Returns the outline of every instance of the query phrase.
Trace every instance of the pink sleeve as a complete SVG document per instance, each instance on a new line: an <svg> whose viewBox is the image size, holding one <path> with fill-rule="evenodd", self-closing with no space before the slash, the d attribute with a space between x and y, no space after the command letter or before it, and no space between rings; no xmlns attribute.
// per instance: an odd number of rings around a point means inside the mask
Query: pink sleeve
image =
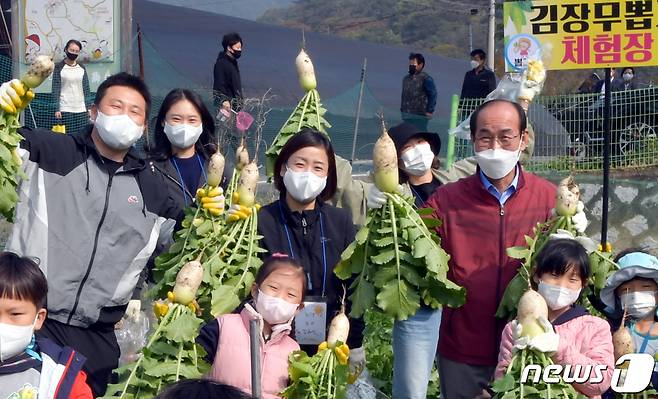
<svg viewBox="0 0 658 399"><path fill-rule="evenodd" d="M562 339L561 333L558 351L554 356L555 362L562 365L579 365L583 366L590 365L594 366L599 365L606 365L607 369L603 373L603 382L599 383L594 383L572 384L578 391L587 396L596 396L601 395L611 386L611 380L614 369L614 356L612 340L610 328L607 322L595 316L586 317L586 325L579 323L575 327L583 330L578 343L568 339ZM583 346L589 349L582 352L578 349ZM592 367L591 376L595 375ZM569 326L564 326L570 329Z"/></svg>
<svg viewBox="0 0 658 399"><path fill-rule="evenodd" d="M494 378L497 379L501 378L506 372L507 368L511 361L512 356L513 342L512 330L510 321L504 328L502 333L501 338L500 348L498 356L498 361L495 372Z"/></svg>

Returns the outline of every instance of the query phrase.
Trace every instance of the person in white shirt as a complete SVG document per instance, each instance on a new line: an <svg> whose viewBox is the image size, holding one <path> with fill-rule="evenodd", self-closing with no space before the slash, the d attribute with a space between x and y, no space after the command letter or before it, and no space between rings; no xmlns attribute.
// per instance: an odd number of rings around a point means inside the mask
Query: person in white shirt
<svg viewBox="0 0 658 399"><path fill-rule="evenodd" d="M56 104L55 111L56 124L65 125L67 133L75 133L89 122L88 106L91 101L89 82L88 75L84 66L76 61L79 56L82 46L78 40L72 39L66 43L65 50L66 57L55 66L53 73L52 94L54 103Z"/></svg>

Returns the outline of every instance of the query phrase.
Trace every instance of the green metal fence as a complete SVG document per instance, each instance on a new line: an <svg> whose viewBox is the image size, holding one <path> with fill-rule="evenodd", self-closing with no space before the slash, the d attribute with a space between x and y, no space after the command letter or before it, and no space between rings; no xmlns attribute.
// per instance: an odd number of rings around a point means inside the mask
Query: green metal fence
<svg viewBox="0 0 658 399"><path fill-rule="evenodd" d="M537 171L555 170L596 171L602 169L603 140L603 98L601 94L574 94L554 96L540 96L531 106L527 115L535 133L535 144L533 156L526 165L529 169ZM612 166L616 169L649 167L658 165L658 87L649 87L641 89L613 92L611 99L611 156ZM462 99L458 107L459 121L467 118L474 109L483 102L483 99ZM456 139L455 158L459 159L472 155L472 146L469 140Z"/></svg>

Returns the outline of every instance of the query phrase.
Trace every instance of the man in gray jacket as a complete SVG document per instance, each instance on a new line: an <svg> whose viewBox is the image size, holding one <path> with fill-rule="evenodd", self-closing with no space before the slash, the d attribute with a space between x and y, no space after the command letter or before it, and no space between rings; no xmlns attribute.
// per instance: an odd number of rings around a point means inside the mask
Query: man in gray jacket
<svg viewBox="0 0 658 399"><path fill-rule="evenodd" d="M157 243L161 226L168 220L181 220L182 211L171 198L162 177L137 156L132 147L145 131L150 100L149 91L142 80L125 72L110 77L99 86L91 112L93 123L78 135L63 135L40 129L35 130L23 128L18 131L25 138L20 144L26 178L21 183L12 234L6 248L16 253L39 258L41 268L47 278L49 287L47 302L48 317L40 333L58 344L75 348L88 359L84 367L95 398L104 394L112 370L117 367L120 353L113 327L124 315L140 275ZM6 82L0 88L0 96L9 90Z"/></svg>

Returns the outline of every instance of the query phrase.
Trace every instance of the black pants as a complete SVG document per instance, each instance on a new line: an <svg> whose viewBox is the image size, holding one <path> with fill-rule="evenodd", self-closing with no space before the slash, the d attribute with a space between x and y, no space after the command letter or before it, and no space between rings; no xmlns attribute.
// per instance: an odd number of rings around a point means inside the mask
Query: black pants
<svg viewBox="0 0 658 399"><path fill-rule="evenodd" d="M112 326L83 328L68 325L47 318L42 328L36 333L41 336L46 337L61 346L69 346L84 355L86 359L83 369L87 375L87 382L96 398L104 395L113 370L118 367L118 361L120 354L120 349Z"/></svg>
<svg viewBox="0 0 658 399"><path fill-rule="evenodd" d="M64 124L66 127L66 134L74 134L78 132L85 126L90 123L89 119L89 115L87 111L79 113L62 112L62 119L55 119L55 123Z"/></svg>

